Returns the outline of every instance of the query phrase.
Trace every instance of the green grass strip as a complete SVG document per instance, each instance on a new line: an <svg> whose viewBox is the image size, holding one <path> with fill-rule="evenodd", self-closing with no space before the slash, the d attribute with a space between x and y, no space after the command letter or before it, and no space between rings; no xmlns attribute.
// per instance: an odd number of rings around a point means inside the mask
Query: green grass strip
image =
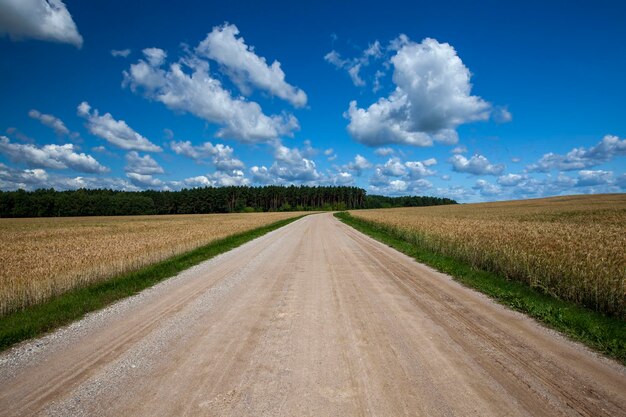
<svg viewBox="0 0 626 417"><path fill-rule="evenodd" d="M474 268L451 257L441 255L430 250L426 250L404 240L389 227L373 222L356 218L345 212L334 214L338 219L359 231L423 263L451 276L458 281L487 295L510 308L524 313L578 341L617 360L626 366L626 322L620 318L606 316L581 306L561 300L532 288L524 283L509 280L493 273Z"/></svg>
<svg viewBox="0 0 626 417"><path fill-rule="evenodd" d="M137 293L165 279L173 276L184 270L288 224L303 216L283 220L258 228L223 238L196 249L167 259L140 269L119 275L105 281L72 290L48 301L9 314L0 318L0 352L21 341L38 336L83 317L86 313L100 309L114 302Z"/></svg>

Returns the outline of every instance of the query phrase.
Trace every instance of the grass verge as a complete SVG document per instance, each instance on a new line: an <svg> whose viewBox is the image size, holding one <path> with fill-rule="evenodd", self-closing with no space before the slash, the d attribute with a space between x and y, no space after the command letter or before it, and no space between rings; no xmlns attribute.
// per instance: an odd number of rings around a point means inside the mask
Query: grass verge
<svg viewBox="0 0 626 417"><path fill-rule="evenodd" d="M217 240L199 248L133 271L116 276L110 279L81 288L77 288L43 303L28 307L23 310L17 311L0 318L0 352L21 341L38 336L83 317L86 313L100 309L116 301L134 294L197 264L234 248L303 217L299 217L282 220L265 226Z"/></svg>
<svg viewBox="0 0 626 417"><path fill-rule="evenodd" d="M626 366L626 322L618 318L606 316L570 302L566 302L532 288L523 283L508 280L493 273L473 268L451 257L441 255L419 247L404 240L394 233L392 229L376 223L356 218L345 212L334 214L338 219L359 231L417 260L451 276L466 286L473 288L514 309L525 313L550 327L559 331L573 339L579 341L596 350L616 359Z"/></svg>

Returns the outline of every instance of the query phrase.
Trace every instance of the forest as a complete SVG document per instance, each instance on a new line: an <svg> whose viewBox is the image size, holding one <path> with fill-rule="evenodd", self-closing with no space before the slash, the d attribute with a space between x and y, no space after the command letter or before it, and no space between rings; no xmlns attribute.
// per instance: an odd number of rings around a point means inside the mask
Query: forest
<svg viewBox="0 0 626 417"><path fill-rule="evenodd" d="M371 208L405 207L450 204L457 204L454 200L443 198L419 196L402 197L390 197L374 195L368 196L365 190L357 187L339 186L265 186L259 187L239 186L184 189L179 191L119 191L103 189L82 189L67 191L57 191L53 189L41 189L33 191L0 191L0 217L45 217L90 216L140 215L149 214L188 214L211 213L284 211L336 210Z"/></svg>

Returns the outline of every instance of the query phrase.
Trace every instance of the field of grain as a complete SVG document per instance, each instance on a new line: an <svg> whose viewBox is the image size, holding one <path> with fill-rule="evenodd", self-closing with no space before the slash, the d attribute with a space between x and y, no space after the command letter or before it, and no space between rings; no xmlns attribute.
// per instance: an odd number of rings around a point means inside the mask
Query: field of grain
<svg viewBox="0 0 626 417"><path fill-rule="evenodd" d="M561 197L518 201L431 207L353 211L349 212L355 217L375 222L395 235L433 251L456 258L469 264L501 274L511 279L520 280L555 296L581 304L602 312L626 317L626 194L611 194Z"/></svg>
<svg viewBox="0 0 626 417"><path fill-rule="evenodd" d="M42 301L78 286L106 279L112 276L147 265L198 247L227 236L256 228L284 219L297 216L302 213L284 213L222 214L155 216L47 218L0 219L0 315Z"/></svg>

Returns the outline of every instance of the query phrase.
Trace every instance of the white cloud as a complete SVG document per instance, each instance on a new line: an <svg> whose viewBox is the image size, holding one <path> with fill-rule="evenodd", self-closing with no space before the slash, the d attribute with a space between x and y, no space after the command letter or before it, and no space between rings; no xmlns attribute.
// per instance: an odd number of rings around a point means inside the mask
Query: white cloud
<svg viewBox="0 0 626 417"><path fill-rule="evenodd" d="M348 131L358 141L370 146L377 146L394 143L422 146L429 146L436 142L452 145L458 141L457 126L470 122L488 119L492 107L480 97L471 95L470 73L456 53L455 49L447 43L440 43L433 39L428 38L419 43L407 41L399 43L397 53L391 59L394 69L393 78L396 88L389 97L381 98L366 109L357 107L356 101L352 101L345 115L350 121Z"/></svg>
<svg viewBox="0 0 626 417"><path fill-rule="evenodd" d="M430 181L423 179L412 180L406 177L393 179L382 174L381 169L377 167L375 175L370 180L370 185L369 189L375 194L392 195L396 195L417 194L422 193L429 189L433 186Z"/></svg>
<svg viewBox="0 0 626 417"><path fill-rule="evenodd" d="M296 148L289 148L280 144L276 146L274 154L275 161L270 168L270 173L279 179L289 182L300 181L313 181L319 179L320 175L316 169L316 163L311 159L307 158L307 152Z"/></svg>
<svg viewBox="0 0 626 417"><path fill-rule="evenodd" d="M152 48L143 52L147 59L141 59L124 72L124 83L134 91L142 89L148 98L162 103L172 110L188 112L209 122L222 125L216 136L232 138L249 143L267 142L282 136L291 136L299 127L298 121L293 115L285 114L270 116L264 114L259 104L240 98L233 98L230 92L222 87L221 82L209 75L209 63L195 56L170 64L169 68L163 69L161 65L166 53L159 54ZM185 73L184 68L191 69L191 74Z"/></svg>
<svg viewBox="0 0 626 417"><path fill-rule="evenodd" d="M53 188L57 190L63 190L83 188L96 189L111 189L133 191L141 189L124 179L105 177L84 177L80 176L74 177L69 177L49 174L43 169L30 169L20 170L8 167L0 162L0 189L7 190L23 189L28 190L32 190L40 188Z"/></svg>
<svg viewBox="0 0 626 417"><path fill-rule="evenodd" d="M0 34L7 34L13 39L22 39L29 38L64 43L68 43L80 48L84 40L78 31L75 23L65 5L61 0L1 0L0 5Z"/></svg>
<svg viewBox="0 0 626 417"><path fill-rule="evenodd" d="M0 152L6 155L13 161L19 163L23 163L29 166L50 168L55 169L72 169L79 172L98 173L109 172L108 168L102 165L93 157L84 153L76 153L73 144L57 145L53 144L45 145L41 148L30 144L19 144L11 143L9 139L4 136L0 136Z"/></svg>
<svg viewBox="0 0 626 417"><path fill-rule="evenodd" d="M507 107L498 107L494 110L493 114L493 118L496 123L500 123L501 124L511 122L513 118L512 114L508 109Z"/></svg>
<svg viewBox="0 0 626 417"><path fill-rule="evenodd" d="M39 188L44 188L49 177L47 172L42 169L31 169L19 170L11 168L1 163L0 164L0 189L5 190L11 190L22 189L29 190Z"/></svg>
<svg viewBox="0 0 626 417"><path fill-rule="evenodd" d="M433 158L431 158L424 161L408 161L404 163L407 168L407 173L410 178L422 178L426 176L433 176L436 172L427 168L434 165L438 162Z"/></svg>
<svg viewBox="0 0 626 417"><path fill-rule="evenodd" d="M378 156L383 157L388 156L394 154L395 151L391 148L387 147L380 147L382 148L378 148L373 152Z"/></svg>
<svg viewBox="0 0 626 417"><path fill-rule="evenodd" d="M395 157L389 159L382 167L382 173L387 176L403 176L406 172L406 167L399 158Z"/></svg>
<svg viewBox="0 0 626 417"><path fill-rule="evenodd" d="M468 150L466 146L464 145L460 145L458 146L457 146L450 151L453 154L463 154L468 152Z"/></svg>
<svg viewBox="0 0 626 417"><path fill-rule="evenodd" d="M491 164L488 159L482 155L476 154L469 159L461 155L458 154L451 157L449 161L452 165L454 171L462 173L467 173L475 175L500 175L504 170L505 166L502 164Z"/></svg>
<svg viewBox="0 0 626 417"><path fill-rule="evenodd" d="M339 186L346 186L354 184L354 178L351 173L344 171L340 171L340 172L328 174L324 182L324 184L334 185Z"/></svg>
<svg viewBox="0 0 626 417"><path fill-rule="evenodd" d="M614 157L626 155L626 139L621 140L616 136L610 135L606 135L598 144L588 149L581 147L573 149L565 155L561 155L552 153L544 154L538 162L527 166L528 172L548 172L552 170L566 171L583 169L593 167L612 160Z"/></svg>
<svg viewBox="0 0 626 417"><path fill-rule="evenodd" d="M264 166L254 166L250 168L250 172L252 175L253 182L261 184L268 184L273 182L273 178L271 173L270 173L268 168Z"/></svg>
<svg viewBox="0 0 626 417"><path fill-rule="evenodd" d="M218 171L227 171L240 170L244 168L244 163L233 156L234 152L232 147L221 144L214 145L210 142L206 142L198 146L192 145L190 141L178 142L173 141L170 145L172 149L176 154L183 155L200 162L204 159L210 159Z"/></svg>
<svg viewBox="0 0 626 417"><path fill-rule="evenodd" d="M316 170L316 164L311 158L315 151L307 141L303 149L291 148L285 146L279 143L275 143L274 156L274 163L268 168L264 166L253 166L250 170L254 182L262 184L279 184L302 183L316 183L324 179L322 175Z"/></svg>
<svg viewBox="0 0 626 417"><path fill-rule="evenodd" d="M501 194L502 190L496 185L492 184L485 180L481 179L476 181L475 185L472 188L479 191L482 195L487 196L493 196Z"/></svg>
<svg viewBox="0 0 626 417"><path fill-rule="evenodd" d="M274 61L268 66L265 58L255 54L254 47L247 45L242 37L236 37L240 33L237 27L231 24L224 24L223 26L215 27L197 47L196 52L200 55L214 60L224 67L228 75L244 94L250 94L250 85L266 91L273 95L283 99L298 107L304 107L307 102L307 96L304 91L291 85L285 81L285 74L281 68L280 62Z"/></svg>
<svg viewBox="0 0 626 417"><path fill-rule="evenodd" d="M337 154L334 153L334 149L333 148L329 148L329 149L324 150L324 155L327 156L327 160L330 161L332 161L336 159L337 158Z"/></svg>
<svg viewBox="0 0 626 417"><path fill-rule="evenodd" d="M48 114L43 114L35 109L31 109L28 114L30 117L39 121L46 126L54 130L57 135L69 135L70 133L69 129L65 125L62 120L52 115Z"/></svg>
<svg viewBox="0 0 626 417"><path fill-rule="evenodd" d="M366 82L360 77L360 72L363 67L368 66L371 58L381 58L383 55L379 41L375 41L375 43L370 45L363 52L360 57L349 59L343 59L337 51L333 50L325 55L324 59L331 64L340 69L346 70L352 81L355 86L365 86ZM374 84L374 91L378 90L380 86L379 79L384 74L379 71L376 72Z"/></svg>
<svg viewBox="0 0 626 417"><path fill-rule="evenodd" d="M515 186L526 179L528 178L524 175L516 174L508 174L498 177L497 181L500 185L508 187Z"/></svg>
<svg viewBox="0 0 626 417"><path fill-rule="evenodd" d="M87 120L86 126L91 133L104 139L118 147L127 150L135 150L151 152L158 152L162 150L160 147L154 144L128 126L124 120L115 120L109 112L100 117L98 110L94 109L92 113L90 105L86 102L82 102L77 109L79 115Z"/></svg>
<svg viewBox="0 0 626 417"><path fill-rule="evenodd" d="M198 176L186 179L182 182L187 186L196 187L205 187L212 186L210 187L225 186L236 186L249 185L250 181L245 176L242 170L233 170L228 172L219 171L212 174L208 174L204 176Z"/></svg>
<svg viewBox="0 0 626 417"><path fill-rule="evenodd" d="M576 186L589 186L606 185L612 183L613 178L613 174L611 171L599 170L581 170L578 174L578 178Z"/></svg>
<svg viewBox="0 0 626 417"><path fill-rule="evenodd" d="M370 188L374 193L391 194L416 193L423 192L432 187L432 183L423 177L434 176L437 172L428 168L437 164L436 159L430 158L423 161L403 161L397 157L391 157L385 164L377 165L372 176L369 181Z"/></svg>
<svg viewBox="0 0 626 417"><path fill-rule="evenodd" d="M164 172L163 168L149 155L141 156L135 151L130 151L126 156L126 164L125 171L129 173L134 173L144 175L163 174Z"/></svg>
<svg viewBox="0 0 626 417"><path fill-rule="evenodd" d="M110 52L113 57L121 57L125 58L129 56L131 54L132 50L127 48L128 49L119 50L112 49Z"/></svg>
<svg viewBox="0 0 626 417"><path fill-rule="evenodd" d="M160 188L164 187L165 183L160 179L156 178L149 174L143 174L132 172L128 172L127 176L133 184L139 187L143 188L147 187L152 188Z"/></svg>
<svg viewBox="0 0 626 417"><path fill-rule="evenodd" d="M354 160L345 165L342 169L344 171L353 171L358 176L360 176L364 170L371 168L373 165L364 157L359 154L357 154L354 159Z"/></svg>
<svg viewBox="0 0 626 417"><path fill-rule="evenodd" d="M382 87L380 80L386 75L385 73L379 70L377 70L374 77L374 81L372 89L372 92L375 93L379 91Z"/></svg>
<svg viewBox="0 0 626 417"><path fill-rule="evenodd" d="M153 48L146 48L141 50L150 66L154 67L158 67L164 64L167 57L167 53L163 50L159 48Z"/></svg>

